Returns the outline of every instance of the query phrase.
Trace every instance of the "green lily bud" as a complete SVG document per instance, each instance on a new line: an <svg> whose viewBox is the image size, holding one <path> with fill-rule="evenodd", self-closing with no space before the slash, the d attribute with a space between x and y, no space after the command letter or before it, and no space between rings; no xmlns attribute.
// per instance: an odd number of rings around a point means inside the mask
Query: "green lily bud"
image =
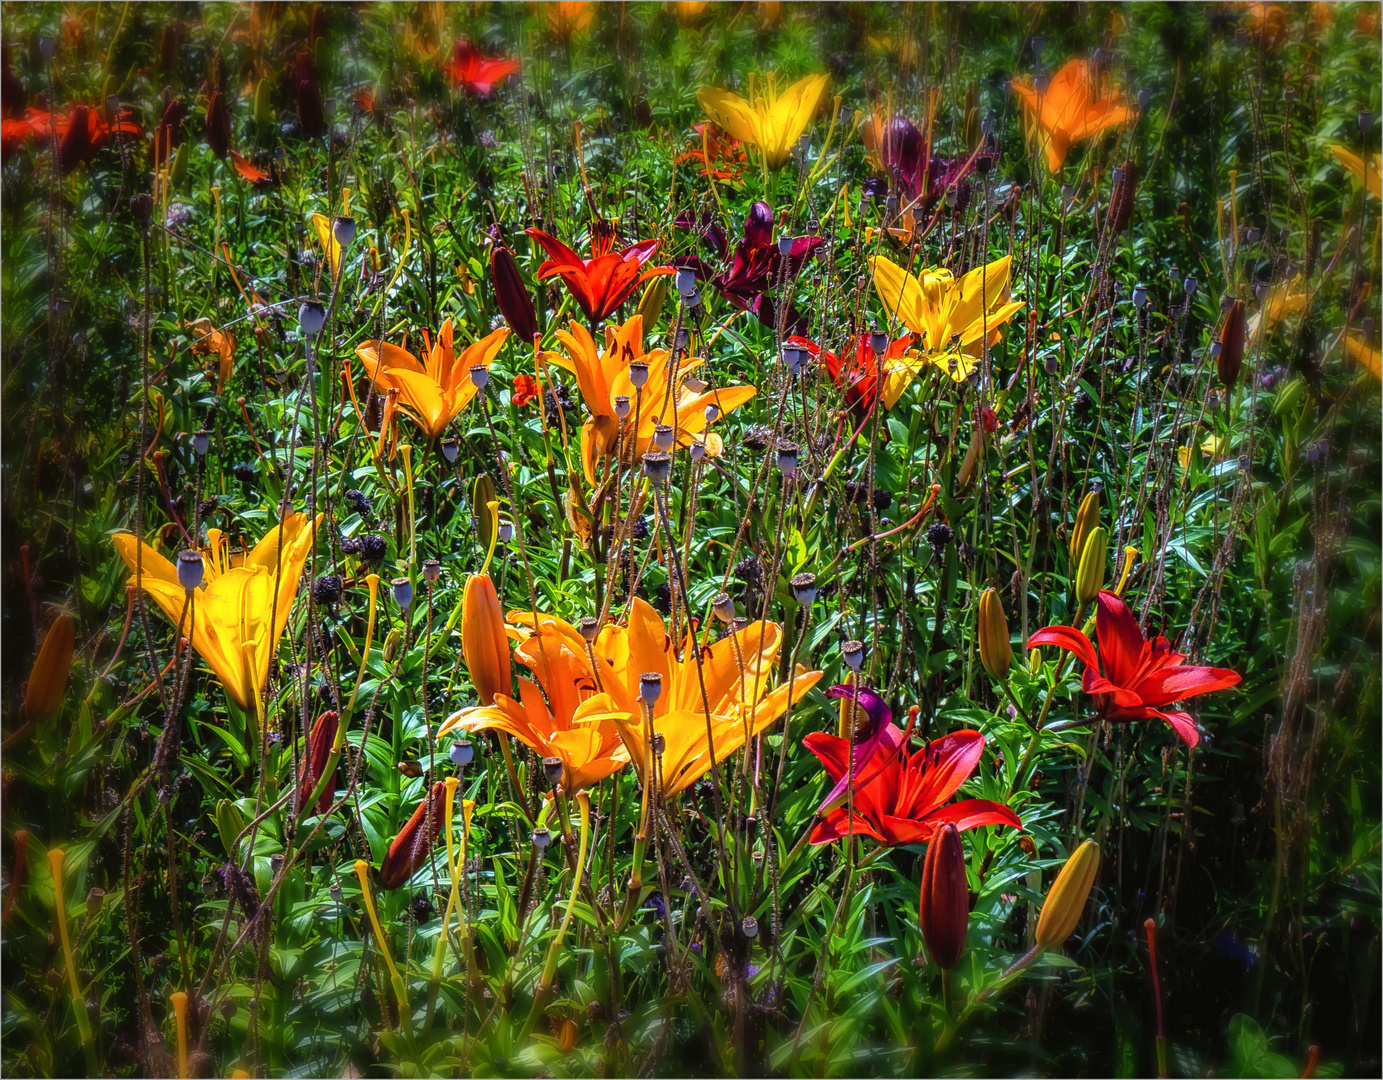
<svg viewBox="0 0 1383 1080"><path fill-rule="evenodd" d="M1104 528L1096 526L1085 539L1075 583L1076 597L1081 604L1088 604L1094 601L1103 587L1105 581L1107 546L1107 538Z"/></svg>

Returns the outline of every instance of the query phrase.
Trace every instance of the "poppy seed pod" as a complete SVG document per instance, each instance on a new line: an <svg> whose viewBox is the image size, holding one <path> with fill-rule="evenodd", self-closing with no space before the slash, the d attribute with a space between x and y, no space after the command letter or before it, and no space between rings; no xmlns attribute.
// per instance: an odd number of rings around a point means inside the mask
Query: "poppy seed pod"
<svg viewBox="0 0 1383 1080"><path fill-rule="evenodd" d="M489 377L489 369L483 365L473 365L469 370L470 380L477 390L483 390L488 383Z"/></svg>
<svg viewBox="0 0 1383 1080"><path fill-rule="evenodd" d="M325 309L321 304L314 301L306 301L300 305L298 316L299 325L304 335L309 338L313 337L321 331L325 322Z"/></svg>
<svg viewBox="0 0 1383 1080"><path fill-rule="evenodd" d="M391 583L394 600L405 611L411 606L414 596L414 591L410 578L401 576L393 579Z"/></svg>
<svg viewBox="0 0 1383 1080"><path fill-rule="evenodd" d="M640 697L651 710L661 696L663 676L657 672L645 672L640 675L639 684Z"/></svg>
<svg viewBox="0 0 1383 1080"><path fill-rule="evenodd" d="M814 601L817 591L815 574L805 572L794 575L789 581L795 600L800 604L809 605Z"/></svg>
<svg viewBox="0 0 1383 1080"><path fill-rule="evenodd" d="M467 580L463 595L462 652L481 705L492 706L496 693L511 694L511 660L502 611L494 584L488 574L473 574Z"/></svg>
<svg viewBox="0 0 1383 1080"><path fill-rule="evenodd" d="M562 760L555 756L546 756L542 760L544 775L550 785L555 786L562 781L563 767Z"/></svg>
<svg viewBox="0 0 1383 1080"><path fill-rule="evenodd" d="M706 420L707 424L711 424L717 421L720 416L720 409L715 403L709 403L702 412Z"/></svg>
<svg viewBox="0 0 1383 1080"><path fill-rule="evenodd" d="M676 271L675 280L676 288L679 295L684 297L692 294L697 291L695 272L689 268L681 268Z"/></svg>
<svg viewBox="0 0 1383 1080"><path fill-rule="evenodd" d="M442 828L446 784L438 780L432 787L430 798L422 801L391 844L380 867L379 881L381 889L390 890L403 886L426 861L433 845Z"/></svg>
<svg viewBox="0 0 1383 1080"><path fill-rule="evenodd" d="M1094 882L1100 860L1099 845L1093 840L1087 839L1067 860L1048 893L1039 917L1036 933L1036 943L1044 949L1059 948L1076 928Z"/></svg>
<svg viewBox="0 0 1383 1080"><path fill-rule="evenodd" d="M651 451L643 456L643 470L649 481L655 485L660 485L666 483L670 474L671 461L667 453L659 451Z"/></svg>
<svg viewBox="0 0 1383 1080"><path fill-rule="evenodd" d="M1078 564L1084 549L1085 541L1092 529L1099 524L1101 508L1099 491L1092 490L1083 497L1077 513L1070 537L1070 555L1073 564Z"/></svg>
<svg viewBox="0 0 1383 1080"><path fill-rule="evenodd" d="M545 850L550 843L551 837L550 831L545 828L538 828L533 831L531 835L531 841L535 847L540 851Z"/></svg>
<svg viewBox="0 0 1383 1080"><path fill-rule="evenodd" d="M218 159L224 160L229 154L231 143L231 123L224 93L218 91L213 92L208 104L205 122L205 132L207 144Z"/></svg>
<svg viewBox="0 0 1383 1080"><path fill-rule="evenodd" d="M599 627L599 620L593 616L584 616L580 619L578 628L584 640L589 643L594 643L597 639Z"/></svg>
<svg viewBox="0 0 1383 1080"><path fill-rule="evenodd" d="M1107 547L1107 536L1103 528L1096 526L1090 533L1086 539L1080 560L1075 583L1075 589L1078 601L1083 604L1093 603L1103 587L1105 579Z"/></svg>
<svg viewBox="0 0 1383 1080"><path fill-rule="evenodd" d="M508 544L512 538L513 532L513 523L506 521L501 521L498 526L497 533L498 538L501 543Z"/></svg>
<svg viewBox="0 0 1383 1080"><path fill-rule="evenodd" d="M204 563L202 554L198 551L192 550L183 550L178 553L177 574L179 583L188 594L193 593L202 583L204 575Z"/></svg>
<svg viewBox="0 0 1383 1080"><path fill-rule="evenodd" d="M332 237L344 252L352 244L356 234L356 224L353 218L345 216L339 216L334 219L332 226Z"/></svg>
<svg viewBox="0 0 1383 1080"><path fill-rule="evenodd" d="M434 585L439 579L441 575L441 565L439 560L435 559L427 559L423 565L423 575L426 581L430 585Z"/></svg>
<svg viewBox="0 0 1383 1080"><path fill-rule="evenodd" d="M310 731L304 764L301 772L298 793L298 805L301 812L306 809L306 804L324 773L336 735L339 719L337 712L328 710L319 715ZM335 785L335 780L325 787L315 807L315 812L319 817L328 811L332 803Z"/></svg>
<svg viewBox="0 0 1383 1080"><path fill-rule="evenodd" d="M1227 389L1232 389L1237 382L1242 365L1246 335L1246 320L1243 301L1234 299L1229 308L1219 338L1220 350L1217 359L1217 374L1222 386Z"/></svg>
<svg viewBox="0 0 1383 1080"><path fill-rule="evenodd" d="M945 970L953 968L960 959L968 929L969 899L964 855L958 832L954 824L948 822L935 831L928 845L923 867L919 907L919 921L924 942L933 962Z"/></svg>
<svg viewBox="0 0 1383 1080"><path fill-rule="evenodd" d="M624 395L619 395L614 398L614 409L617 418L622 421L629 415L630 409L630 400L628 396Z"/></svg>
<svg viewBox="0 0 1383 1080"><path fill-rule="evenodd" d="M798 448L795 443L780 443L776 456L776 465L786 478L795 474L797 468Z"/></svg>
<svg viewBox="0 0 1383 1080"><path fill-rule="evenodd" d="M637 360L630 363L628 369L628 376L631 383L636 389L640 389L647 383L649 376L649 368L646 362Z"/></svg>
<svg viewBox="0 0 1383 1080"><path fill-rule="evenodd" d="M712 601L712 608L714 615L724 623L729 624L735 617L735 607L733 599L727 592L719 592Z"/></svg>
<svg viewBox="0 0 1383 1080"><path fill-rule="evenodd" d="M705 442L701 439L696 439L688 445L688 454L693 462L701 462L704 458L706 450Z"/></svg>
<svg viewBox="0 0 1383 1080"><path fill-rule="evenodd" d="M449 759L461 769L474 759L474 746L469 740L456 740L449 751Z"/></svg>
<svg viewBox="0 0 1383 1080"><path fill-rule="evenodd" d="M198 430L191 435L190 442L195 453L199 456L203 456L208 452L210 441L210 432L203 430Z"/></svg>
<svg viewBox="0 0 1383 1080"><path fill-rule="evenodd" d="M492 248L490 260L491 281L494 287L498 306L508 325L525 343L531 343L538 330L535 312L531 297L520 274L513 256L507 247L497 244Z"/></svg>
<svg viewBox="0 0 1383 1080"><path fill-rule="evenodd" d="M664 424L660 424L655 427L653 438L653 443L658 451L668 451L671 447L673 443L674 431L671 426Z"/></svg>
<svg viewBox="0 0 1383 1080"><path fill-rule="evenodd" d="M441 449L444 457L449 464L454 464L458 458L459 450L459 440L454 437L450 437L441 441Z"/></svg>
<svg viewBox="0 0 1383 1080"><path fill-rule="evenodd" d="M1012 654L1009 630L1001 600L996 590L992 587L986 589L980 597L978 613L978 628L979 648L983 665L989 674L996 680L1002 681L1007 678L1011 664Z"/></svg>
<svg viewBox="0 0 1383 1080"><path fill-rule="evenodd" d="M864 647L862 641L852 639L842 643L842 657L849 668L853 671L858 672L862 664Z"/></svg>
<svg viewBox="0 0 1383 1080"><path fill-rule="evenodd" d="M152 220L153 206L152 196L143 192L132 197L129 204L132 216L141 229L148 229Z"/></svg>
<svg viewBox="0 0 1383 1080"><path fill-rule="evenodd" d="M31 669L22 709L26 721L34 722L44 720L58 710L65 694L75 646L75 625L71 616L65 613L58 616L47 632Z"/></svg>

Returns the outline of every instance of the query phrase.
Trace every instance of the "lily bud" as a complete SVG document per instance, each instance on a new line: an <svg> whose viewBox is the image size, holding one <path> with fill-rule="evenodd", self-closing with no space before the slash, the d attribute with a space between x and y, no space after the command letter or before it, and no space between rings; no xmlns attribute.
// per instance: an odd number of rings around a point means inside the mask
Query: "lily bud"
<svg viewBox="0 0 1383 1080"><path fill-rule="evenodd" d="M929 843L923 867L919 908L920 927L927 950L934 963L946 970L953 968L960 959L968 928L969 898L964 857L958 831L954 824L948 822L937 829Z"/></svg>
<svg viewBox="0 0 1383 1080"><path fill-rule="evenodd" d="M668 275L658 275L648 281L637 309L637 314L642 317L642 324L646 331L655 324L664 306L668 293Z"/></svg>
<svg viewBox="0 0 1383 1080"><path fill-rule="evenodd" d="M1094 601L1103 587L1105 579L1107 547L1107 537L1103 527L1095 527L1086 539L1075 581L1075 589L1078 601L1084 605Z"/></svg>
<svg viewBox="0 0 1383 1080"><path fill-rule="evenodd" d="M43 721L58 710L64 697L71 668L75 644L75 626L71 616L64 613L57 618L47 631L30 673L22 709L27 722Z"/></svg>
<svg viewBox="0 0 1383 1080"><path fill-rule="evenodd" d="M1028 663L1029 673L1035 677L1041 673L1043 660L1040 648L1033 648L1029 650L1028 659Z"/></svg>
<svg viewBox="0 0 1383 1080"><path fill-rule="evenodd" d="M300 779L298 795L298 806L303 809L315 789L324 772L337 731L339 721L338 714L333 711L324 711L316 720L309 734L306 758ZM325 814L331 806L336 783L333 779L323 791L316 804L315 813L320 816Z"/></svg>
<svg viewBox="0 0 1383 1080"><path fill-rule="evenodd" d="M271 89L269 80L265 77L256 85L253 97L253 113L256 126L263 132L273 123L274 117L273 107L270 95Z"/></svg>
<svg viewBox="0 0 1383 1080"><path fill-rule="evenodd" d="M1085 542L1091 530L1099 524L1101 508L1100 503L1100 492L1090 491L1084 497L1079 507L1070 537L1070 554L1072 563L1077 564L1084 549Z"/></svg>
<svg viewBox="0 0 1383 1080"><path fill-rule="evenodd" d="M488 574L474 574L467 578L463 596L462 652L481 705L492 706L497 693L511 694L511 661L503 614L493 582Z"/></svg>
<svg viewBox="0 0 1383 1080"><path fill-rule="evenodd" d="M379 880L381 888L388 890L403 886L425 862L442 827L446 784L438 780L433 785L430 798L422 801L391 844L380 867Z"/></svg>
<svg viewBox="0 0 1383 1080"><path fill-rule="evenodd" d="M1099 845L1093 840L1086 839L1068 859L1055 880L1044 902L1036 932L1036 942L1043 949L1059 948L1076 928L1094 882L1100 860Z"/></svg>
<svg viewBox="0 0 1383 1080"><path fill-rule="evenodd" d="M208 105L205 124L205 132L208 145L217 158L224 160L229 155L231 140L231 123L224 94L219 91L214 91Z"/></svg>
<svg viewBox="0 0 1383 1080"><path fill-rule="evenodd" d="M520 274L513 256L507 247L497 244L492 248L490 260L490 271L498 305L508 325L523 342L531 343L538 330L534 307L529 293Z"/></svg>
<svg viewBox="0 0 1383 1080"><path fill-rule="evenodd" d="M1117 235L1126 229L1131 219L1134 207L1138 178L1137 165L1130 158L1124 165L1112 193L1107 218L1109 228Z"/></svg>
<svg viewBox="0 0 1383 1080"><path fill-rule="evenodd" d="M1011 664L1012 652L1009 630L1001 601L995 588L986 588L980 597L978 615L978 628L979 648L983 665L992 678L1001 681L1007 678Z"/></svg>
<svg viewBox="0 0 1383 1080"><path fill-rule="evenodd" d="M1242 365L1246 335L1246 320L1243 301L1234 299L1228 310L1219 338L1220 350L1216 361L1217 375L1223 387L1230 390L1236 384Z"/></svg>

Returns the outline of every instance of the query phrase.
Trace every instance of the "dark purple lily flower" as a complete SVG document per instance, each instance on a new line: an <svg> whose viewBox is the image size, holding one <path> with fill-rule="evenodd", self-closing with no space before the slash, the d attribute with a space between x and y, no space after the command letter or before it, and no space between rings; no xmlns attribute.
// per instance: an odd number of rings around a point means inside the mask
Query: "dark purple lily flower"
<svg viewBox="0 0 1383 1080"><path fill-rule="evenodd" d="M967 179L980 159L992 161L995 156L991 151L976 152L965 158L951 159L927 154L923 135L916 125L904 117L896 117L883 125L882 133L867 140L871 149L885 165L899 189L910 198L921 200L923 209L930 210L949 188L956 188L956 209L963 212L970 198L970 186Z"/></svg>
<svg viewBox="0 0 1383 1080"><path fill-rule="evenodd" d="M674 266L693 270L698 280L707 281L738 309L751 311L765 326L776 327L777 307L766 294L776 283L785 269L788 279L795 277L825 242L820 236L795 236L786 255L781 254L773 238L774 210L769 204L756 200L747 215L742 239L736 244L729 269L713 277L707 264L700 257L690 256L674 260ZM676 222L679 226L697 229L703 240L722 260L726 257L727 245L723 230L707 216L698 225L685 213ZM789 307L786 334L806 333L807 317L794 307Z"/></svg>

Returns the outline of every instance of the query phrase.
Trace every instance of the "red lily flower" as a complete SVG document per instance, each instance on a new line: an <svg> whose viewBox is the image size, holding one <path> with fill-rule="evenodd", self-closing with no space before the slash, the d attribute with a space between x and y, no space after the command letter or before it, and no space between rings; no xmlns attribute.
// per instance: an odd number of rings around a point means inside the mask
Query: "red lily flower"
<svg viewBox="0 0 1383 1080"><path fill-rule="evenodd" d="M454 44L451 59L442 67L454 84L479 97L488 97L495 85L520 69L519 61L496 58L486 58L466 39L457 39Z"/></svg>
<svg viewBox="0 0 1383 1080"><path fill-rule="evenodd" d="M555 238L535 228L528 228L527 234L537 240L551 257L539 267L538 280L559 276L590 321L597 322L608 317L628 298L635 288L651 277L673 273L672 267L658 267L640 272L660 244L656 239L644 240L617 251L613 250L616 238L614 228L598 218L592 228L592 258L584 261L578 254Z"/></svg>
<svg viewBox="0 0 1383 1080"><path fill-rule="evenodd" d="M114 133L141 135L140 126L132 120L129 109L121 109L112 123L107 123L98 111L83 105L77 105L70 110L66 116L58 119L56 127L59 138L58 159L60 171L65 175L78 166L90 163ZM46 135L47 130L45 126L41 131L36 129L36 134Z"/></svg>
<svg viewBox="0 0 1383 1080"><path fill-rule="evenodd" d="M439 780L433 786L430 799L424 799L390 845L379 871L380 887L387 890L398 888L406 884L427 859L443 825L445 794L445 784Z"/></svg>
<svg viewBox="0 0 1383 1080"><path fill-rule="evenodd" d="M512 400L515 407L523 408L538 398L538 384L533 377L525 373L521 373L515 376L512 393Z"/></svg>
<svg viewBox="0 0 1383 1080"><path fill-rule="evenodd" d="M236 172L244 179L257 188L272 187L277 181L272 173L258 168L236 151L230 149L229 156Z"/></svg>
<svg viewBox="0 0 1383 1080"><path fill-rule="evenodd" d="M864 416L877 400L882 382L880 374L887 374L889 362L903 356L913 345L916 337L909 333L891 342L881 359L874 356L870 342L870 334L866 331L859 334L851 351L848 347L844 358L803 336L792 336L784 344L805 350L813 359L822 362L834 385L843 392L846 406L860 417Z"/></svg>
<svg viewBox="0 0 1383 1080"><path fill-rule="evenodd" d="M1051 644L1074 654L1085 666L1081 688L1095 697L1102 718L1113 722L1158 718L1167 722L1190 748L1196 746L1200 737L1194 721L1187 713L1167 710L1166 706L1201 694L1238 685L1242 677L1232 670L1183 664L1184 656L1174 650L1164 636L1146 640L1128 606L1114 592L1100 591L1096 619L1099 656L1091 642L1077 627L1050 626L1030 636L1028 647Z"/></svg>
<svg viewBox="0 0 1383 1080"><path fill-rule="evenodd" d="M945 735L908 756L906 734L883 716L882 721L876 733L854 747L853 818L845 796L850 783L851 744L845 739L822 732L809 733L802 742L819 759L836 787L821 806L825 813L810 835L811 845L827 844L850 835L869 836L886 845L928 842L940 826L949 823L961 831L984 825L1005 825L1021 828L1021 819L1005 805L981 798L945 804L977 767L986 741L978 731L962 730ZM850 687L832 687L827 696L850 696ZM872 712L873 704L865 691L858 698L859 705Z"/></svg>
<svg viewBox="0 0 1383 1080"><path fill-rule="evenodd" d="M737 182L740 178L742 169L747 165L747 157L741 142L731 136L709 121L704 121L691 126L696 135L692 142L692 147L678 157L677 164L694 163L701 165L700 173L722 182Z"/></svg>

